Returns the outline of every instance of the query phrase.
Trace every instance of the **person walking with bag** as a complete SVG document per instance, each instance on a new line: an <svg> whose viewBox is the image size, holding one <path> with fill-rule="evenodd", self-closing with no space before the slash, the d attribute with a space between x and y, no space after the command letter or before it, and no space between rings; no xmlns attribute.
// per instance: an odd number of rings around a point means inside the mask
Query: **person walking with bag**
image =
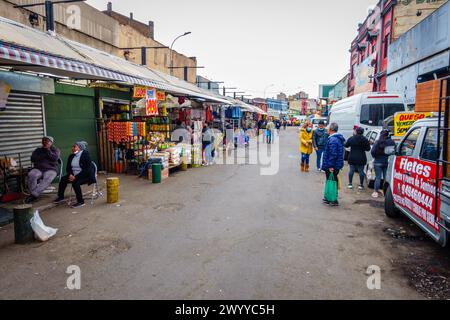
<svg viewBox="0 0 450 320"><path fill-rule="evenodd" d="M301 172L309 172L310 162L310 155L312 154L313 150L313 133L310 122L305 122L305 123L300 131L299 137L300 141L301 164Z"/></svg>
<svg viewBox="0 0 450 320"><path fill-rule="evenodd" d="M314 130L313 139L313 145L315 152L316 150L317 158L317 169L320 173L322 170L321 166L323 153L328 140L329 135L328 134L325 128L325 123L324 121L320 121L316 130Z"/></svg>
<svg viewBox="0 0 450 320"><path fill-rule="evenodd" d="M367 159L366 152L370 151L371 149L370 143L366 137L364 137L364 129L360 127L356 128L353 136L348 139L345 145L345 148L350 148L349 160L348 161L350 167L349 176L349 180L348 189L353 189L353 177L355 172L359 172L360 181L359 188L358 186L359 191L363 191L364 189L365 174L364 169L367 164Z"/></svg>
<svg viewBox="0 0 450 320"><path fill-rule="evenodd" d="M376 177L375 184L375 190L371 197L375 198L379 198L379 192L381 188L381 180L384 179L385 181L387 172L389 155L385 151L387 147L395 147L396 145L394 141L390 138L390 134L389 130L383 130L380 134L380 138L376 141L372 148L371 153L374 159L374 165Z"/></svg>
<svg viewBox="0 0 450 320"><path fill-rule="evenodd" d="M329 127L329 132L328 132L330 136L325 147L323 155L323 161L322 168L325 172L327 184L326 186L328 186L330 178L334 182L335 186L335 193L331 199L326 191L325 193L324 202L332 206L339 206L338 197L338 192L337 188L340 170L344 167L344 147L345 139L342 134L338 133L339 127L337 123L331 123Z"/></svg>

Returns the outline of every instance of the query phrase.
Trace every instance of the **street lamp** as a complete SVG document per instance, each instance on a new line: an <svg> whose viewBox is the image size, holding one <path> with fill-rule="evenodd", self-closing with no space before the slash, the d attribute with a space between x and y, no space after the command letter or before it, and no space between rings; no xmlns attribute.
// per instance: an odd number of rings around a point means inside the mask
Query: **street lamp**
<svg viewBox="0 0 450 320"><path fill-rule="evenodd" d="M175 38L170 47L170 66L171 68L170 73L172 76L173 72L173 52L172 50L175 43L179 38L186 36L192 33L190 32L185 32L185 33Z"/></svg>

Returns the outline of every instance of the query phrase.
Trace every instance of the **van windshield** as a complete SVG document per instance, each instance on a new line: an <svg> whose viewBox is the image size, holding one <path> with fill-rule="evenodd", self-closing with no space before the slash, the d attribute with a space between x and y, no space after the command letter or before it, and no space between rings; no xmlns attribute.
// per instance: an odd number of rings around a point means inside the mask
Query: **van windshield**
<svg viewBox="0 0 450 320"><path fill-rule="evenodd" d="M382 126L384 120L398 112L405 111L405 106L402 104L370 104L368 105L362 105L361 109L361 113L360 122L365 125L372 126Z"/></svg>

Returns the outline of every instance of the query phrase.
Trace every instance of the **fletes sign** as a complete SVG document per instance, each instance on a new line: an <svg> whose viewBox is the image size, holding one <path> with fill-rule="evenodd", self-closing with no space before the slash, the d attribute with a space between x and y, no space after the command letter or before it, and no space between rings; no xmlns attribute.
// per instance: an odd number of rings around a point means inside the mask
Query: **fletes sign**
<svg viewBox="0 0 450 320"><path fill-rule="evenodd" d="M396 204L415 215L436 231L440 232L440 227L438 223L439 219L440 202L436 195L436 188L437 168L436 164L406 157L396 157L393 175L393 188L392 188L394 200ZM442 176L441 172L438 176ZM435 212L438 212L436 217Z"/></svg>

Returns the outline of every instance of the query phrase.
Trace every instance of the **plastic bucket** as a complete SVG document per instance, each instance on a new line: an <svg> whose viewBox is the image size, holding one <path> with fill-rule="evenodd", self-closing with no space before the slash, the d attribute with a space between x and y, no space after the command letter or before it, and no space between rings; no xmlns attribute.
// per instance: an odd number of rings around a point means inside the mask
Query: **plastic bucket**
<svg viewBox="0 0 450 320"><path fill-rule="evenodd" d="M162 164L153 164L152 167L152 181L154 184L161 183L161 182Z"/></svg>

